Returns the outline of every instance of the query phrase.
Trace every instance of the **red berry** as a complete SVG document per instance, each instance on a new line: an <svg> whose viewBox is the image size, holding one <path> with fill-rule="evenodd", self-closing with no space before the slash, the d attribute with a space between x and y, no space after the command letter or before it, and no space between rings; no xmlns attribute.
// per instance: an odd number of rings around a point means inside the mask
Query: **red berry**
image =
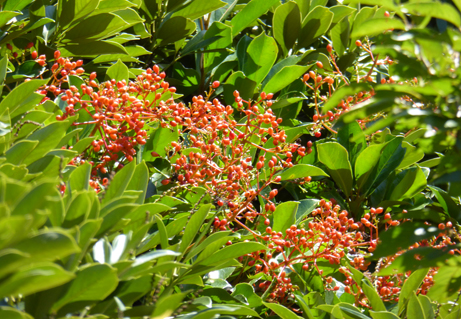
<svg viewBox="0 0 461 319"><path fill-rule="evenodd" d="M317 67L319 68L323 68L323 66L322 62L318 61L319 62L316 62Z"/></svg>
<svg viewBox="0 0 461 319"><path fill-rule="evenodd" d="M29 42L26 46L25 49L29 49L33 47L34 45L34 43L33 42Z"/></svg>
<svg viewBox="0 0 461 319"><path fill-rule="evenodd" d="M316 138L320 138L321 136L321 132L320 131L316 131L318 132L314 132L316 133L314 134Z"/></svg>
<svg viewBox="0 0 461 319"><path fill-rule="evenodd" d="M329 53L331 53L333 48L331 44L328 44L326 48Z"/></svg>
<svg viewBox="0 0 461 319"><path fill-rule="evenodd" d="M31 58L34 60L37 59L38 54L37 51L33 51L31 54Z"/></svg>
<svg viewBox="0 0 461 319"><path fill-rule="evenodd" d="M387 11L385 11L384 15L387 19L390 15L391 14Z"/></svg>
<svg viewBox="0 0 461 319"><path fill-rule="evenodd" d="M215 81L212 83L212 87L216 89L217 88L219 87L220 83L219 81Z"/></svg>
<svg viewBox="0 0 461 319"><path fill-rule="evenodd" d="M6 45L9 50L13 50L13 48L11 44L10 43L6 43L8 44Z"/></svg>
<svg viewBox="0 0 461 319"><path fill-rule="evenodd" d="M170 182L170 180L169 179L165 179L161 181L161 184L165 186L169 184Z"/></svg>
<svg viewBox="0 0 461 319"><path fill-rule="evenodd" d="M54 53L54 58L57 59L59 58L61 54L59 50L56 50Z"/></svg>

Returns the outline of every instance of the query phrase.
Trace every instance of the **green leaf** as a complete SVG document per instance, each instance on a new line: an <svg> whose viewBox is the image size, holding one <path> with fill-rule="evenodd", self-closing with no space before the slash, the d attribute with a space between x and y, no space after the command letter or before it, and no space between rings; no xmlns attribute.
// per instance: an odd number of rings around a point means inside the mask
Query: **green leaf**
<svg viewBox="0 0 461 319"><path fill-rule="evenodd" d="M285 319L300 319L303 318L296 315L296 314L287 308L281 305L273 303L269 303L263 302L264 306L265 306L270 309L280 317L280 318Z"/></svg>
<svg viewBox="0 0 461 319"><path fill-rule="evenodd" d="M116 174L111 182L109 187L106 192L106 193L102 202L103 205L108 203L111 200L120 197L124 192L129 184L132 177L136 169L136 165L135 161L133 161L124 167Z"/></svg>
<svg viewBox="0 0 461 319"><path fill-rule="evenodd" d="M199 311L197 314L193 314L192 317L186 317L185 319L193 318L196 319L207 319L216 318L218 315L221 318L230 318L222 315L229 315L249 317L256 317L260 318L257 312L247 307L241 305L233 304L227 304L223 305L217 304L213 304L213 307ZM232 316L231 318L236 318Z"/></svg>
<svg viewBox="0 0 461 319"><path fill-rule="evenodd" d="M329 143L318 144L317 147L319 161L326 165L330 175L333 179L347 196L349 196L352 189L352 171L350 163L348 159L348 153L346 149L341 145L337 143L331 142L327 142Z"/></svg>
<svg viewBox="0 0 461 319"><path fill-rule="evenodd" d="M186 226L179 250L181 252L184 254L189 246L192 242L196 235L199 233L200 229L212 206L211 204L204 204L206 205L201 205L199 209L195 212L193 214Z"/></svg>
<svg viewBox="0 0 461 319"><path fill-rule="evenodd" d="M26 296L41 291L53 288L64 284L71 280L75 275L66 271L56 264L49 262L43 262L41 263L36 263L25 266L19 269L16 273L9 277L0 284L0 297L18 296L19 295Z"/></svg>
<svg viewBox="0 0 461 319"><path fill-rule="evenodd" d="M194 20L203 16L206 14L216 10L226 5L226 3L220 0L195 0L190 2L185 6L179 10L174 12L172 16L179 16L186 17L189 19Z"/></svg>
<svg viewBox="0 0 461 319"><path fill-rule="evenodd" d="M362 91L367 91L371 89L371 85L364 83L354 83L348 86L344 86L336 90L326 103L323 104L323 112L327 112L337 107L341 100L347 98L348 96L352 96Z"/></svg>
<svg viewBox="0 0 461 319"><path fill-rule="evenodd" d="M334 15L332 23L335 24L336 24L342 21L342 20L356 11L358 11L354 8L349 6L339 5L337 5L329 8L330 10Z"/></svg>
<svg viewBox="0 0 461 319"><path fill-rule="evenodd" d="M58 2L57 13L57 22L59 23L59 27L63 30L74 21L76 21L92 13L98 7L100 0L61 0Z"/></svg>
<svg viewBox="0 0 461 319"><path fill-rule="evenodd" d="M338 23L332 28L330 32L334 50L338 55L338 57L342 57L348 48L350 31L350 24L348 20L344 19Z"/></svg>
<svg viewBox="0 0 461 319"><path fill-rule="evenodd" d="M52 308L53 312L58 310L67 304L79 301L92 301L103 300L113 292L119 283L116 269L106 264L87 264L78 271L74 280L73 280L66 285L65 289L59 299L54 304Z"/></svg>
<svg viewBox="0 0 461 319"><path fill-rule="evenodd" d="M22 197L20 202L14 208L11 208L12 212L11 213L12 216L17 215L22 215L31 214L34 218L38 218L38 216L43 214L43 210L51 208L47 205L56 200L52 196L61 196L56 193L56 184L52 182L47 182L36 185L28 192Z"/></svg>
<svg viewBox="0 0 461 319"><path fill-rule="evenodd" d="M235 290L232 292L232 296L236 296L240 295L244 296L247 301L248 301L248 305L252 308L254 308L258 307L262 305L262 301L261 297L256 294L252 285L248 284L250 283L240 282L242 283L238 283L235 287Z"/></svg>
<svg viewBox="0 0 461 319"><path fill-rule="evenodd" d="M230 22L232 26L232 37L234 37L258 19L262 15L268 11L271 7L279 3L279 0L253 0L244 6L242 10L235 15Z"/></svg>
<svg viewBox="0 0 461 319"><path fill-rule="evenodd" d="M459 257L449 260L449 265L440 267L437 273L434 277L434 286L431 287L427 295L431 299L440 303L444 303L450 300L454 300L456 297L461 287L461 268L459 265Z"/></svg>
<svg viewBox="0 0 461 319"><path fill-rule="evenodd" d="M146 196L147 188L148 184L149 172L146 163L143 161L141 164L137 165L128 185L126 189L127 190L131 190L142 191L137 200L136 203L141 204L143 204Z"/></svg>
<svg viewBox="0 0 461 319"><path fill-rule="evenodd" d="M327 7L317 6L306 16L302 22L302 26L298 40L297 49L306 48L316 40L327 32L333 20L334 15Z"/></svg>
<svg viewBox="0 0 461 319"><path fill-rule="evenodd" d="M119 204L121 205L116 205L105 214L100 216L103 216L103 222L97 234L97 238L101 237L107 233L113 232L119 229L113 229L119 222L121 218L123 218L131 212L138 205L134 204Z"/></svg>
<svg viewBox="0 0 461 319"><path fill-rule="evenodd" d="M0 309L0 317L3 319L33 319L33 317L26 313L18 310L12 307L6 306L1 306Z"/></svg>
<svg viewBox="0 0 461 319"><path fill-rule="evenodd" d="M318 167L306 164L297 164L276 174L276 176L280 175L282 179L281 178L282 181L295 179L302 178L310 176L329 176L324 171L319 168Z"/></svg>
<svg viewBox="0 0 461 319"><path fill-rule="evenodd" d="M398 200L412 197L426 188L427 182L426 178L423 171L420 167L413 167L403 171L399 173L393 181L388 190L390 193L388 196L386 193L386 199L391 200Z"/></svg>
<svg viewBox="0 0 461 319"><path fill-rule="evenodd" d="M127 84L129 81L129 72L128 68L122 61L118 60L117 62L107 69L106 75L106 79L111 80L113 79L118 82L119 81L125 80Z"/></svg>
<svg viewBox="0 0 461 319"><path fill-rule="evenodd" d="M6 54L0 61L0 91L3 90L4 82L6 78L7 74L8 66L8 57ZM2 114L2 111L0 111L0 114Z"/></svg>
<svg viewBox="0 0 461 319"><path fill-rule="evenodd" d="M277 51L278 53L277 45L274 39L262 33L262 34L255 38L249 45L247 49L247 53L244 57L244 61L239 61L242 66L242 70L249 79L254 81L259 85L269 72L277 57Z"/></svg>
<svg viewBox="0 0 461 319"><path fill-rule="evenodd" d="M34 148L38 145L39 141L38 141L23 140L13 145L5 154L5 156L8 162L12 164L19 165L23 162Z"/></svg>
<svg viewBox="0 0 461 319"><path fill-rule="evenodd" d="M33 78L37 77L42 74L45 70L45 68L43 67L35 61L29 60L30 61L26 61L17 67L14 72L7 73L7 77L5 82L8 83L14 82L19 80L23 80L26 78Z"/></svg>
<svg viewBox="0 0 461 319"><path fill-rule="evenodd" d="M19 15L21 15L21 12L18 12L2 10L4 11L0 12L0 28L3 28L10 20ZM11 2L12 1L8 2L11 3Z"/></svg>
<svg viewBox="0 0 461 319"><path fill-rule="evenodd" d="M134 1L122 0L100 0L100 2L98 8L95 12L97 14L105 12L114 12L118 10L123 10L135 6Z"/></svg>
<svg viewBox="0 0 461 319"><path fill-rule="evenodd" d="M288 228L295 223L295 219L297 210L300 202L284 202L279 204L273 214L273 227L274 231L285 233Z"/></svg>
<svg viewBox="0 0 461 319"><path fill-rule="evenodd" d="M408 279L407 279L402 287L399 297L398 306L398 314L402 314L409 301L417 290L421 285L424 279L428 272L427 268L419 269L413 272ZM408 317L408 312L407 315Z"/></svg>
<svg viewBox="0 0 461 319"><path fill-rule="evenodd" d="M400 20L389 18L372 18L363 22L359 25L354 27L351 36L353 38L359 38L365 36L372 36L384 33L386 31L393 29L402 30L406 30L405 24Z"/></svg>
<svg viewBox="0 0 461 319"><path fill-rule="evenodd" d="M80 22L66 32L65 37L62 42L65 43L70 43L81 44L91 42L95 40L104 39L114 35L123 30L133 25L126 21L121 17L113 13L102 13L90 17ZM91 28L87 27L91 25Z"/></svg>
<svg viewBox="0 0 461 319"><path fill-rule="evenodd" d="M220 37L219 39L208 45L207 45L206 49L209 50L220 49L230 47L232 44L232 28L229 26L223 23L215 21L209 28L206 32L204 36L204 40L213 39L211 38ZM204 67L208 70L217 66L228 56L228 52L208 52L204 54Z"/></svg>
<svg viewBox="0 0 461 319"><path fill-rule="evenodd" d="M424 315L424 317L430 319L434 319L435 317L435 313L431 299L425 295L419 294L418 297L419 302L420 302Z"/></svg>
<svg viewBox="0 0 461 319"><path fill-rule="evenodd" d="M460 208L454 201L448 193L441 189L435 186L429 186L429 188L434 194L445 213L449 214L453 219L454 217L457 221L461 220L461 210Z"/></svg>
<svg viewBox="0 0 461 319"><path fill-rule="evenodd" d="M208 257L204 260L201 260L201 255L200 254L193 267L197 267L196 263L203 266L209 266L217 264L223 263L228 260L235 258L260 250L266 250L265 246L259 243L253 242L241 242L243 243L238 243L227 246L225 248L221 249L212 255Z"/></svg>
<svg viewBox="0 0 461 319"><path fill-rule="evenodd" d="M235 98L232 93L236 90L239 91L240 95L243 99L250 99L253 97L256 86L257 88L257 84L255 81L251 80L247 77L240 71L232 73L223 85L224 93L224 99L226 103L231 104L235 102Z"/></svg>
<svg viewBox="0 0 461 319"><path fill-rule="evenodd" d="M161 46L173 43L177 41L181 40L186 37L194 31L195 31L196 27L195 23L191 20L181 16L174 16L167 20L162 23L156 33L156 36L159 42L160 47Z"/></svg>
<svg viewBox="0 0 461 319"><path fill-rule="evenodd" d="M403 223L395 227L390 228L384 232L380 232L380 238L382 243L378 245L373 254L373 258L379 258L392 255L399 251L407 248L415 243L438 235L440 232L437 227L418 222L414 222L410 223Z"/></svg>
<svg viewBox="0 0 461 319"><path fill-rule="evenodd" d="M11 247L26 254L35 260L46 261L51 261L71 255L71 254L80 252L80 249L74 239L69 234L62 230L57 229L55 230L46 230L42 231L36 235L32 236L17 243Z"/></svg>
<svg viewBox="0 0 461 319"><path fill-rule="evenodd" d="M237 237L237 235L232 236L230 231L219 231L221 232L214 233L209 236L198 245L195 245L186 256L184 261L187 261L195 256L200 253L210 245L216 243L214 242L221 241L226 242L234 237L234 236Z"/></svg>
<svg viewBox="0 0 461 319"><path fill-rule="evenodd" d="M418 149L414 146L413 146L406 142L402 142L402 147L406 149L406 151L405 156L400 164L397 169L400 169L405 168L411 165L420 161L424 156L424 152L420 149Z"/></svg>
<svg viewBox="0 0 461 319"><path fill-rule="evenodd" d="M370 314L373 319L399 319L399 317L394 314L390 312L384 311L374 311L370 310Z"/></svg>
<svg viewBox="0 0 461 319"><path fill-rule="evenodd" d="M86 163L77 167L71 174L69 178L69 182L71 191L77 191L88 190L89 188L89 184L92 166L88 163L86 161Z"/></svg>
<svg viewBox="0 0 461 319"><path fill-rule="evenodd" d="M415 293L416 292L412 292L412 294L408 302L406 314L407 318L417 318L426 319L422 306L420 302Z"/></svg>
<svg viewBox="0 0 461 319"><path fill-rule="evenodd" d="M24 164L28 165L41 158L47 153L53 149L55 149L60 141L64 136L66 131L71 123L68 121L64 121L60 122L54 122L47 126L43 128L36 131L28 137L28 140L34 141L35 140L39 141L35 148L28 155L23 162Z"/></svg>
<svg viewBox="0 0 461 319"><path fill-rule="evenodd" d="M78 56L90 58L96 57L100 55L110 54L115 55L132 55L128 52L128 48L124 48L122 45L115 42L109 41L105 41L101 40L99 41L95 41L84 45L78 44L67 44L59 48L62 57L71 57ZM111 61L118 60L116 59L110 60Z"/></svg>
<svg viewBox="0 0 461 319"><path fill-rule="evenodd" d="M372 287L370 283L367 279L362 279L361 286L370 303L373 310L378 311L384 311L387 309L386 308L381 298L373 286Z"/></svg>
<svg viewBox="0 0 461 319"><path fill-rule="evenodd" d="M145 149L143 157L146 161L152 158L148 152L156 151L161 157L165 157L167 153L166 149L171 148L171 141L177 141L179 137L178 131L176 129L162 128L161 127L155 131L151 136L145 145Z"/></svg>
<svg viewBox="0 0 461 319"><path fill-rule="evenodd" d="M295 43L301 28L301 14L298 6L295 2L289 1L282 5L277 7L274 13L273 20L273 31L274 37L282 49L284 55L286 56L289 50L293 47Z"/></svg>
<svg viewBox="0 0 461 319"><path fill-rule="evenodd" d="M379 147L370 147L368 148L358 156L356 164L356 177L358 181L357 184L363 194L367 195L372 193L389 175L393 171L399 166L405 155L405 150L401 145L404 137L396 137L384 145L381 150Z"/></svg>
<svg viewBox="0 0 461 319"><path fill-rule="evenodd" d="M292 65L294 66L288 66L284 67L272 77L270 79L263 87L263 90L267 93L276 93L283 89L292 83L300 78L310 67L306 66Z"/></svg>
<svg viewBox="0 0 461 319"><path fill-rule="evenodd" d="M36 105L30 105L30 103L33 99L33 94L49 80L30 80L32 81L22 83L14 89L1 101L0 106L0 114L3 114L8 107L12 118L20 114L15 114L16 110L22 108L29 107L23 111L25 112Z"/></svg>
<svg viewBox="0 0 461 319"><path fill-rule="evenodd" d="M351 162L351 166L354 167L358 156L367 146L366 139L360 126L356 121L354 121L342 127L338 131L337 140L347 151L349 155L349 161Z"/></svg>
<svg viewBox="0 0 461 319"><path fill-rule="evenodd" d="M91 200L89 195L86 191L78 194L74 197L67 210L62 226L64 228L70 228L74 226L78 225L85 221L88 217L90 212L91 206Z"/></svg>
<svg viewBox="0 0 461 319"><path fill-rule="evenodd" d="M428 1L424 2L412 3L407 3L402 5L402 10L410 14L421 16L431 17L436 18L447 21L453 24L459 28L461 25L461 18L457 10L451 5L447 3Z"/></svg>

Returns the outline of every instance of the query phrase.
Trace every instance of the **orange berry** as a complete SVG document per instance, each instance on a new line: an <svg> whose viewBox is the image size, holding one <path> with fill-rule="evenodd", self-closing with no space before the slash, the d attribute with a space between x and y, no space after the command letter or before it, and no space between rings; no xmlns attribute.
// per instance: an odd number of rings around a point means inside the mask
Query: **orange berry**
<svg viewBox="0 0 461 319"><path fill-rule="evenodd" d="M361 47L362 46L362 42L360 40L356 40L355 42L356 46Z"/></svg>

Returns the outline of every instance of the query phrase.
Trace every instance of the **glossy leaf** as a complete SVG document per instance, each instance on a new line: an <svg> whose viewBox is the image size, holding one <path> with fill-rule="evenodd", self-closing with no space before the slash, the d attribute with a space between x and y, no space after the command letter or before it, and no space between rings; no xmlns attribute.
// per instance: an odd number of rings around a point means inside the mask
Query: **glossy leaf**
<svg viewBox="0 0 461 319"><path fill-rule="evenodd" d="M333 20L334 15L327 7L317 6L306 16L302 22L302 27L299 36L298 41L297 48L306 48L312 43L327 32Z"/></svg>
<svg viewBox="0 0 461 319"><path fill-rule="evenodd" d="M273 230L277 232L281 231L284 235L289 227L295 223L296 214L299 204L298 202L284 202L279 204L273 214Z"/></svg>
<svg viewBox="0 0 461 319"><path fill-rule="evenodd" d="M231 21L232 29L232 37L234 37L255 21L262 15L270 9L270 8L278 3L278 0L253 0L248 3L239 13L235 15Z"/></svg>
<svg viewBox="0 0 461 319"><path fill-rule="evenodd" d="M286 55L288 52L294 45L298 36L299 32L301 28L301 13L298 6L295 2L289 1L282 5L277 7L274 13L273 19L273 23L274 37L282 49L283 53Z"/></svg>
<svg viewBox="0 0 461 319"><path fill-rule="evenodd" d="M116 271L117 270L106 264L90 264L76 272L76 278L67 284L63 293L53 306L52 309L55 311L70 303L80 301L91 301L102 300L108 296L118 286L118 280Z"/></svg>
<svg viewBox="0 0 461 319"><path fill-rule="evenodd" d="M209 266L217 263L221 263L227 260L239 257L252 252L259 250L266 250L265 246L259 243L251 242L245 242L241 243L237 243L226 247L218 251L204 260L199 261L200 257L197 261L201 265Z"/></svg>
<svg viewBox="0 0 461 319"><path fill-rule="evenodd" d="M276 61L278 49L275 40L271 37L267 36L263 33L255 38L249 45L247 49L247 53L244 57L244 61L241 62L243 72L249 79L254 81L259 85L269 72L274 62Z"/></svg>
<svg viewBox="0 0 461 319"><path fill-rule="evenodd" d="M106 76L108 80L112 80L113 79L118 82L124 80L128 83L129 77L129 72L128 68L122 61L118 60L117 62L107 69Z"/></svg>
<svg viewBox="0 0 461 319"><path fill-rule="evenodd" d="M315 176L328 176L324 171L319 168L312 165L304 164L297 164L276 174L277 175L281 176L282 180L282 181L295 179L302 178L310 176L312 177Z"/></svg>
<svg viewBox="0 0 461 319"><path fill-rule="evenodd" d="M349 161L351 162L351 166L354 167L358 156L367 146L366 139L360 126L357 122L354 121L342 127L338 130L337 141L347 150L349 157Z"/></svg>
<svg viewBox="0 0 461 319"><path fill-rule="evenodd" d="M113 179L110 184L110 186L107 191L102 202L104 204L108 203L112 199L120 197L126 189L129 184L132 177L136 169L136 165L134 161L127 165L115 175Z"/></svg>
<svg viewBox="0 0 461 319"><path fill-rule="evenodd" d="M198 234L201 227L211 208L211 204L206 204L201 206L196 212L194 212L186 226L179 250L184 253L189 246L192 242L195 236Z"/></svg>
<svg viewBox="0 0 461 319"><path fill-rule="evenodd" d="M333 179L348 197L352 189L352 172L350 163L348 159L348 153L346 149L341 145L337 143L329 142L328 143L318 144L317 148L319 160L321 162L326 166L328 170L330 175Z"/></svg>
<svg viewBox="0 0 461 319"><path fill-rule="evenodd" d="M378 245L373 255L375 259L391 255L402 249L406 249L411 245L424 239L427 239L438 235L440 231L434 226L429 226L419 222L415 222L411 223L404 223L395 227L390 228L384 232L380 232L380 239L382 240L382 244Z"/></svg>
<svg viewBox="0 0 461 319"><path fill-rule="evenodd" d="M267 93L276 93L288 86L296 80L300 78L310 68L307 66L291 65L293 66L288 66L284 67L278 72L263 86L263 90Z"/></svg>
<svg viewBox="0 0 461 319"><path fill-rule="evenodd" d="M26 313L22 311L20 311L12 307L6 306L1 306L0 309L0 317L6 319L33 319L33 317Z"/></svg>
<svg viewBox="0 0 461 319"><path fill-rule="evenodd" d="M392 29L405 30L406 28L404 23L400 20L389 18L373 18L365 21L358 26L354 28L351 34L351 37L356 38L367 36L372 36L377 35Z"/></svg>
<svg viewBox="0 0 461 319"><path fill-rule="evenodd" d="M186 17L189 19L194 20L203 16L226 5L226 3L220 0L196 0L190 2L185 6L179 10L174 12L173 16L181 16Z"/></svg>
<svg viewBox="0 0 461 319"><path fill-rule="evenodd" d="M461 19L460 15L453 6L447 3L433 2L422 2L418 4L414 3L407 3L402 5L402 9L411 14L423 16L427 16L444 20L454 24L455 26L460 27L461 25Z"/></svg>
<svg viewBox="0 0 461 319"><path fill-rule="evenodd" d="M409 308L410 305L407 307L407 304L412 297L414 296L414 292L420 287L424 279L428 272L427 268L417 270L411 274L409 278L407 279L402 287L399 298L398 306L399 314L403 313L405 307ZM407 314L408 317L408 311Z"/></svg>
<svg viewBox="0 0 461 319"><path fill-rule="evenodd" d="M16 296L20 295L25 296L41 291L53 288L64 284L71 280L75 277L75 275L66 271L56 264L49 262L45 262L41 263L37 263L25 266L19 269L16 273L9 277L0 284L0 297Z"/></svg>
<svg viewBox="0 0 461 319"><path fill-rule="evenodd" d="M166 45L180 40L184 38L190 34L195 30L196 26L191 20L181 16L175 16L163 22L161 26L160 26L156 35L160 46Z"/></svg>
<svg viewBox="0 0 461 319"><path fill-rule="evenodd" d="M272 310L275 313L281 318L284 319L299 319L302 318L298 316L293 312L287 308L281 305L273 303L268 303L264 302L263 304L268 308Z"/></svg>

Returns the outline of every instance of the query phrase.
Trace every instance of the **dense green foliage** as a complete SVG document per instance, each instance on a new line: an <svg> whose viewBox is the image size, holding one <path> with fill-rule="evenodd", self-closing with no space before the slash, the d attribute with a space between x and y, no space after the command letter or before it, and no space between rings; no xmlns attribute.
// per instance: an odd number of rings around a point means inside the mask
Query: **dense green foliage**
<svg viewBox="0 0 461 319"><path fill-rule="evenodd" d="M461 145L459 134L461 111L461 1L419 1L237 0L0 0L0 299L0 319L91 318L360 318L387 319L398 318L453 319L461 317L460 297Z"/></svg>

